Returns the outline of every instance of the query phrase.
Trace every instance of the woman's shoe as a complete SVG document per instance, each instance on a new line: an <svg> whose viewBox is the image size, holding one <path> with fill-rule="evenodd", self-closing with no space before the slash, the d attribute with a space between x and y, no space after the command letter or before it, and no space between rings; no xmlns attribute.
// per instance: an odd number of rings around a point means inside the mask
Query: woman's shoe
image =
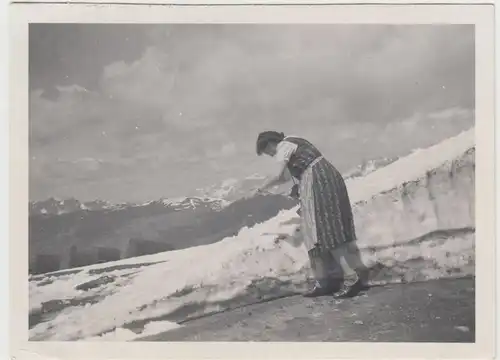
<svg viewBox="0 0 500 360"><path fill-rule="evenodd" d="M355 276L355 277L348 279L345 280L342 285L339 291L338 291L333 294L333 297L339 299L344 298L348 298L356 296L362 290L363 284L363 283L359 277L360 276Z"/></svg>
<svg viewBox="0 0 500 360"><path fill-rule="evenodd" d="M305 297L311 298L315 297L331 295L331 293L328 289L321 287L317 286L313 286L315 287L310 291L302 295Z"/></svg>
<svg viewBox="0 0 500 360"><path fill-rule="evenodd" d="M315 286L308 292L302 295L305 297L313 297L326 296L330 296L334 293L340 289L339 282L330 281L327 285L321 285L320 283L316 282Z"/></svg>
<svg viewBox="0 0 500 360"><path fill-rule="evenodd" d="M360 285L360 290L366 290L370 288L369 281L370 276L370 272L368 268L364 268L364 269L358 271L358 276L360 280L361 284Z"/></svg>

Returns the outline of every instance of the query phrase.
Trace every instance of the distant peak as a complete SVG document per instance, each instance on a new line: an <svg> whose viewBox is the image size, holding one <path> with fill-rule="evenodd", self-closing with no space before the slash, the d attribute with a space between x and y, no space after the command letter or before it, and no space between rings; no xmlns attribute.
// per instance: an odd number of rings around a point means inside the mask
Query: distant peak
<svg viewBox="0 0 500 360"><path fill-rule="evenodd" d="M59 215L78 211L123 210L129 208L135 208L146 207L154 205L159 205L177 210L184 210L201 208L210 208L217 211L228 205L228 202L222 199L204 196L202 197L190 197L162 198L141 203L112 203L102 200L97 200L82 202L75 199L55 200L52 197L46 200L30 202L30 214Z"/></svg>

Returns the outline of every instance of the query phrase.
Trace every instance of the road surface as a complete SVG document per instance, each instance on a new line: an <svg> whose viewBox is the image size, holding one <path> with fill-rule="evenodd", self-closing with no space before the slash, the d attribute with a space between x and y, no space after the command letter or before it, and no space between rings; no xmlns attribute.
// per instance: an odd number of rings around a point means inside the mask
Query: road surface
<svg viewBox="0 0 500 360"><path fill-rule="evenodd" d="M475 295L474 278L463 278L406 284L396 284L372 288L356 298L344 300L335 300L330 297L323 297L312 299L295 296L247 306L185 322L181 328L152 336L141 338L135 341L317 341L340 342L351 341L374 342L475 342Z"/></svg>

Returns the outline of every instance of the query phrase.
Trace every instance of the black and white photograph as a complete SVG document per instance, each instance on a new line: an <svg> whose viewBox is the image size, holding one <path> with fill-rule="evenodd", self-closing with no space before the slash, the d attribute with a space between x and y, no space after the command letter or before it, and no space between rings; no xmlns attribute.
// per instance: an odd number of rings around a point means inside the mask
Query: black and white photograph
<svg viewBox="0 0 500 360"><path fill-rule="evenodd" d="M477 37L475 24L277 23L76 23L30 22L28 31L29 101L29 202L28 225L29 342L253 342L476 343L476 225L477 217L476 126L481 121L493 123L493 118L477 118Z"/></svg>

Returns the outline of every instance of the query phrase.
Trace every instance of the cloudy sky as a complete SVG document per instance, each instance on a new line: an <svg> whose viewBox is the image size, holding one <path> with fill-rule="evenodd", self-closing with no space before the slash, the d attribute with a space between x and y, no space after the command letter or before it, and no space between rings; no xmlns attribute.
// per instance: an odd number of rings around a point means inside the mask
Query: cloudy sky
<svg viewBox="0 0 500 360"><path fill-rule="evenodd" d="M347 170L365 159L406 154L414 148L428 146L474 125L474 35L472 26L286 25L106 25L41 24L30 26L30 199L37 200L49 197L75 197L82 200L137 201L193 194L196 188L208 186L230 177L241 178L256 173L269 174L274 162L255 155L255 140L259 131L273 129L308 138L341 170Z"/></svg>

